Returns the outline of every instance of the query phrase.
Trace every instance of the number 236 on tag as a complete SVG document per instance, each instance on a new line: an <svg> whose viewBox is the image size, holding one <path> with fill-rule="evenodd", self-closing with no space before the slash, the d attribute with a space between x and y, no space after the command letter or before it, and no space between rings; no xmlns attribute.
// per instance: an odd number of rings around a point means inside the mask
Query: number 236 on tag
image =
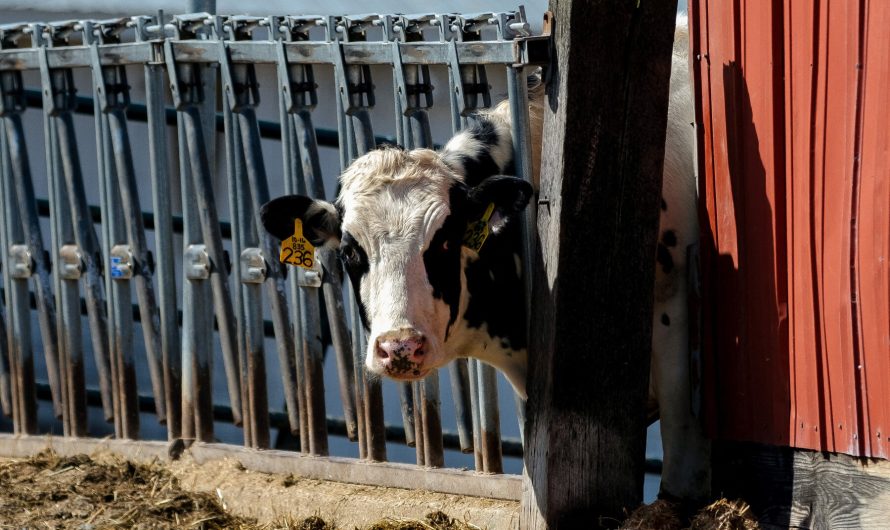
<svg viewBox="0 0 890 530"><path fill-rule="evenodd" d="M315 248L303 235L302 221L299 219L295 219L294 234L288 238L282 241L279 259L281 262L300 267L309 270L319 270L318 260L316 259Z"/></svg>

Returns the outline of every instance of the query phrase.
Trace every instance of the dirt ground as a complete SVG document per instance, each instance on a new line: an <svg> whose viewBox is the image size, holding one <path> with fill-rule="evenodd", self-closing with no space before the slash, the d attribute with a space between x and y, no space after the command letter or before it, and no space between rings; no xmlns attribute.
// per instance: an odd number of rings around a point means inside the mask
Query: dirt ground
<svg viewBox="0 0 890 530"><path fill-rule="evenodd" d="M518 515L518 503L405 490L359 486L253 472L243 469L238 462L227 460L197 465L187 458L171 463L137 464L109 453L63 457L47 451L26 459L0 459L0 528L98 529L107 528L283 529L319 530L360 528L370 530L455 530L515 528Z"/></svg>
<svg viewBox="0 0 890 530"><path fill-rule="evenodd" d="M175 462L135 463L109 452L64 457L48 449L30 458L0 458L0 529L25 528L94 530L109 528L165 529L315 530L350 529L375 530L492 530L517 528L519 503L392 488L353 485L250 471L231 458L197 465L188 455ZM627 530L758 530L757 521L744 502L721 499L699 511L689 523L681 522L677 506L662 500L633 511L620 527Z"/></svg>

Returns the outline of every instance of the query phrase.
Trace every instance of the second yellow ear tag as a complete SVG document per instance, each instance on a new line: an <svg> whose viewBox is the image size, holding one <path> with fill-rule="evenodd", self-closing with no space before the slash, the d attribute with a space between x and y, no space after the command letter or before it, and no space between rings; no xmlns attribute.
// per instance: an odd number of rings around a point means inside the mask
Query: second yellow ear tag
<svg viewBox="0 0 890 530"><path fill-rule="evenodd" d="M295 219L294 235L281 242L280 261L307 269L313 269L315 264L315 248L303 235L302 219Z"/></svg>
<svg viewBox="0 0 890 530"><path fill-rule="evenodd" d="M463 245L477 252L479 252L490 233L489 221L494 210L494 204L490 203L481 219L477 221L469 223L465 232L463 240Z"/></svg>

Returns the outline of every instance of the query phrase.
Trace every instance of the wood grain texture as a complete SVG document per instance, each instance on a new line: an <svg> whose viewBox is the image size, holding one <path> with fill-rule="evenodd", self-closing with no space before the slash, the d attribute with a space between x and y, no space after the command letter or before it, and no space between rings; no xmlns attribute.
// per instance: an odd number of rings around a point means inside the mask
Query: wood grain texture
<svg viewBox="0 0 890 530"><path fill-rule="evenodd" d="M526 443L526 472L520 529L613 527L625 508L636 506L642 498L647 393L650 355L655 252L664 150L667 103L676 2L592 1L555 0L550 7L555 14L555 52L551 66L545 112L543 156L538 211L538 253L535 258Z"/></svg>
<svg viewBox="0 0 890 530"><path fill-rule="evenodd" d="M714 482L715 490L730 498L742 498L750 503L763 528L866 529L886 530L890 524L890 461L857 458L842 454L811 451L748 443L723 442L715 446Z"/></svg>

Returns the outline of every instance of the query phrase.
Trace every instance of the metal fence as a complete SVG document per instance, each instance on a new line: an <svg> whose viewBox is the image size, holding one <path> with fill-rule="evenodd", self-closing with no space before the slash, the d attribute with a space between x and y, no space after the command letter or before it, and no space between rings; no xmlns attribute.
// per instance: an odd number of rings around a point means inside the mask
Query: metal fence
<svg viewBox="0 0 890 530"><path fill-rule="evenodd" d="M365 339L348 284L345 289L336 255L319 249L326 273L286 269L278 261L277 243L259 227L256 212L271 196L262 150L256 65L272 65L277 74L278 109L281 124L274 128L281 141L285 192L326 197L312 112L318 99L316 78L331 70L335 91L340 169L378 143L371 117L376 95L370 65L392 65L396 142L407 147L432 147L428 110L433 104L430 66L449 69L447 93L436 103L449 107L454 132L466 125L474 110L491 104L487 74L493 68L506 72L516 137L528 139L524 68L546 56L547 39L530 36L523 11L471 15L375 15L338 17L185 15L11 25L0 27L0 156L2 163L0 238L4 296L0 321L0 404L19 435L37 433L37 391L30 329L32 309L36 311L53 408L67 436L87 437L84 355L92 353L103 413L118 438L138 438L140 420L134 354L135 327L141 326L156 418L167 427L168 438L212 442L214 407L210 385L214 337L218 338L233 422L243 428L244 445L262 449L270 446L270 422L264 350L269 318L274 336L288 427L299 439L301 453L328 454L328 427L322 373L326 336L334 347L346 436L358 444L360 458L385 462L387 438L380 381L364 373ZM494 369L478 362L457 361L448 367L461 451L475 453L476 470L495 473L503 471ZM417 464L436 467L444 465L438 375L434 373L420 383L399 385L405 442L416 448ZM36 196L25 138L24 110L36 104L42 107L48 198L48 240L41 219L43 199ZM91 104L94 115L99 194L98 209L90 205L77 145L79 133L72 116ZM134 166L128 120L147 120L149 166ZM213 178L212 161L218 128L225 134L225 187ZM140 68L145 82L145 105L131 105L127 76ZM180 174L168 171L168 122L176 121ZM78 97L74 71L90 70L92 98ZM150 180L152 212L140 211L139 181ZM25 88L28 70L39 76L40 97ZM230 219L221 222L217 208L222 194L227 194ZM518 174L528 177L527 150L518 149ZM173 216L172 203L182 200L182 218ZM81 325L82 311L88 316L88 342ZM231 238L232 259L224 249L224 238ZM179 232L184 245L173 244Z"/></svg>

